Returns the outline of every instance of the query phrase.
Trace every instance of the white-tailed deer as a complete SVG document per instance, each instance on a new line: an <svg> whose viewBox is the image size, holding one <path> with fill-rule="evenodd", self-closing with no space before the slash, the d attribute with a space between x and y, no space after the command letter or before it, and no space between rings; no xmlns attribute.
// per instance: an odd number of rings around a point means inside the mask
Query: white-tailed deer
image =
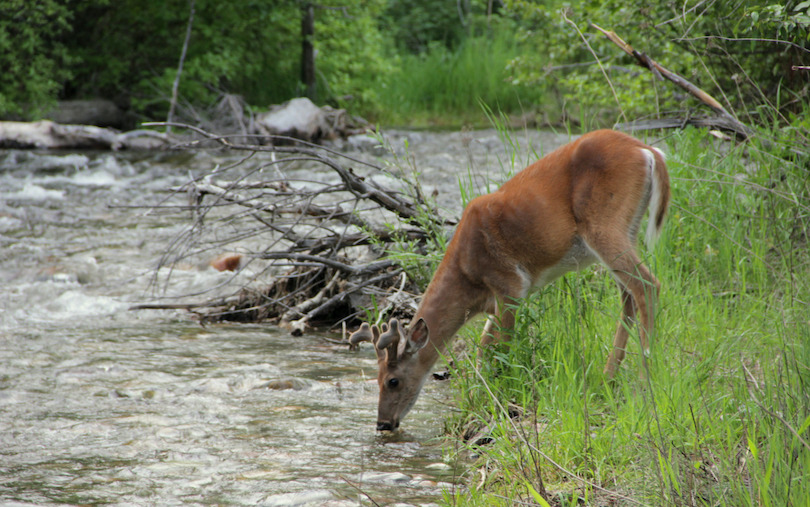
<svg viewBox="0 0 810 507"><path fill-rule="evenodd" d="M661 286L640 259L636 249L638 232L644 212L649 208L647 243L650 248L662 228L670 197L669 179L662 152L628 135L610 130L600 130L585 135L558 149L518 173L495 192L475 198L467 206L437 270L407 331L394 318L381 331L366 324L349 338L354 345L366 339L375 343L379 366L378 430L395 430L415 402L434 363L463 324L482 311L494 316L497 325L492 329L492 318L487 322L481 344L485 346L494 340L508 339L515 320L515 301L569 271L579 270L597 261L607 266L619 284L623 308L604 373L612 378L624 357L629 325L638 320L642 353L649 353L647 336L654 326L652 308Z"/></svg>

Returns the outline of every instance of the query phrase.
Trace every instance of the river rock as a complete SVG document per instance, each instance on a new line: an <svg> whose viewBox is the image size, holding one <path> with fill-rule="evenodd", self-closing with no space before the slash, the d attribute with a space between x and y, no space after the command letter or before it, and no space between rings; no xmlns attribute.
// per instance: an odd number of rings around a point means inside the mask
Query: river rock
<svg viewBox="0 0 810 507"><path fill-rule="evenodd" d="M405 474L398 472L365 472L362 476L362 481L372 483L395 484L403 484L411 482L411 477Z"/></svg>
<svg viewBox="0 0 810 507"><path fill-rule="evenodd" d="M61 124L48 120L31 122L0 121L0 148L25 149L108 149L115 150L129 148L154 149L166 147L172 140L164 134L152 131L138 130L122 133L110 128L104 128L91 125Z"/></svg>
<svg viewBox="0 0 810 507"><path fill-rule="evenodd" d="M300 506L321 505L334 498L333 494L326 490L311 490L313 491L287 493L272 495L265 498L260 504L267 506L276 506L293 507Z"/></svg>
<svg viewBox="0 0 810 507"><path fill-rule="evenodd" d="M270 111L257 115L256 123L261 134L285 136L312 142L336 137L345 127L345 111L332 109L327 107L319 108L307 98L296 98L278 106L274 106Z"/></svg>
<svg viewBox="0 0 810 507"><path fill-rule="evenodd" d="M241 265L242 255L235 253L225 253L216 257L209 262L209 265L218 271L237 271Z"/></svg>

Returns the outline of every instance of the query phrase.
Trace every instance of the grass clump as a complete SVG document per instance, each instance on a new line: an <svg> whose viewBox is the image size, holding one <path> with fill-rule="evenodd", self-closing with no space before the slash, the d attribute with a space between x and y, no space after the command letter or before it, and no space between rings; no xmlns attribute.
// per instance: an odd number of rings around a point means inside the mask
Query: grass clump
<svg viewBox="0 0 810 507"><path fill-rule="evenodd" d="M419 54L398 55L396 69L377 86L381 87L379 121L388 124L406 123L410 126L437 127L454 127L464 125L484 125L488 119L481 113L479 102L485 103L503 111L521 113L525 104L543 104L543 91L537 87L512 85L509 64L523 49L508 32L499 31L492 35L471 37L464 40L459 47L452 50L441 44L433 44L425 51Z"/></svg>
<svg viewBox="0 0 810 507"><path fill-rule="evenodd" d="M602 373L620 311L619 294L611 277L602 268L566 276L522 305L514 341L481 364L474 358L457 361L454 387L459 415L447 424L452 432L479 435L468 440L478 458L470 478L470 495L447 497L447 503L469 505L511 505L519 501L538 502L537 493L545 490L553 505L810 505L810 334L810 255L806 246L810 227L810 186L804 154L776 157L771 146L756 140L738 146L707 141L705 132L689 129L672 134L665 140L673 194L667 226L657 246L644 260L663 284L647 370L642 369L636 335L632 334L628 355L615 382L607 383ZM479 330L470 329L465 339L473 343Z"/></svg>

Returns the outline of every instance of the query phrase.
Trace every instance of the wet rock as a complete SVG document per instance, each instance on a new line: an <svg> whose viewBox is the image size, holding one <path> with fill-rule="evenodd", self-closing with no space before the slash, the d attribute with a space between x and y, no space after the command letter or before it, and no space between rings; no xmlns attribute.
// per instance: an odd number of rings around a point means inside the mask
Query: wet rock
<svg viewBox="0 0 810 507"><path fill-rule="evenodd" d="M323 505L324 502L333 498L332 492L324 490L316 491L288 493L274 495L267 497L260 503L265 506L293 507L315 505Z"/></svg>
<svg viewBox="0 0 810 507"><path fill-rule="evenodd" d="M386 150L379 139L369 134L358 134L347 137L344 145L344 149L371 153L376 156L381 156L385 154Z"/></svg>
<svg viewBox="0 0 810 507"><path fill-rule="evenodd" d="M84 284L88 284L100 281L100 272L99 267L95 258L91 256L78 256L61 259L55 264L41 268L35 276L35 280L40 282L51 281L56 283L65 284L75 283Z"/></svg>
<svg viewBox="0 0 810 507"><path fill-rule="evenodd" d="M398 472L365 472L362 477L362 482L370 482L386 484L402 484L411 482L412 478L405 474Z"/></svg>
<svg viewBox="0 0 810 507"><path fill-rule="evenodd" d="M262 387L273 390L304 390L309 388L310 384L304 380L295 378L290 378L286 379L274 379L261 386Z"/></svg>
<svg viewBox="0 0 810 507"><path fill-rule="evenodd" d="M229 253L221 255L210 261L209 265L218 271L237 271L240 267L242 256L241 254Z"/></svg>
<svg viewBox="0 0 810 507"><path fill-rule="evenodd" d="M430 464L425 467L425 468L433 470L451 470L452 467L446 463L441 462L437 462L437 463Z"/></svg>
<svg viewBox="0 0 810 507"><path fill-rule="evenodd" d="M268 135L280 135L308 141L317 141L321 139L335 137L338 130L336 125L330 123L327 111L315 105L307 98L296 98L273 108L268 112L257 115L256 123L261 133Z"/></svg>

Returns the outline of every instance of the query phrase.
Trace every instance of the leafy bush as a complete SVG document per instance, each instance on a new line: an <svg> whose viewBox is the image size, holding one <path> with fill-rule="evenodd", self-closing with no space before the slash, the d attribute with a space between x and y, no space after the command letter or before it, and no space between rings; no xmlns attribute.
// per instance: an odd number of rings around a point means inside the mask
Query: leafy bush
<svg viewBox="0 0 810 507"><path fill-rule="evenodd" d="M24 0L8 0L0 3L0 52L3 62L0 74L0 116L26 116L50 105L55 99L64 81L72 76L67 65L72 61L62 40L71 30L71 12L64 3L54 0L43 0L35 2Z"/></svg>
<svg viewBox="0 0 810 507"><path fill-rule="evenodd" d="M601 115L609 108L608 120L615 120L623 112L626 118L673 112L686 117L696 104L692 97L662 91L650 73L635 66L631 59L589 26L591 22L617 33L635 48L700 86L753 123L770 122L755 106L765 103L781 113L799 110L809 91L806 71L793 71L793 65L810 65L810 19L807 2L791 1L775 6L767 0L736 0L732 2L662 1L631 0L580 1L572 3L511 0L506 3L521 19L522 36L540 49L536 54L524 54L513 61L516 82L558 87L561 91L561 101L571 117L606 121Z"/></svg>

